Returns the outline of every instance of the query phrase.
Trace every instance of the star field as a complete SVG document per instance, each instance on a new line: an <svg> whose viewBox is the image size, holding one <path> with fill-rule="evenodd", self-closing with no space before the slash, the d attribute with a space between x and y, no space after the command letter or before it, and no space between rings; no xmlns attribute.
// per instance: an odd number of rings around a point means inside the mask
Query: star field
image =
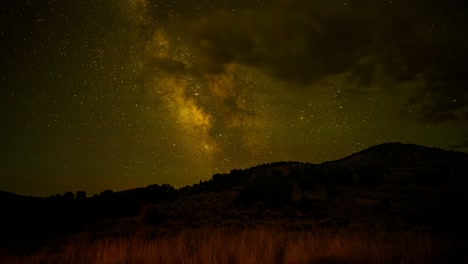
<svg viewBox="0 0 468 264"><path fill-rule="evenodd" d="M379 1L361 0L345 1L265 0L220 1L123 0L77 1L8 0L0 2L0 189L24 194L43 195L83 190L94 194L106 189L119 190L155 184L167 183L179 187L209 179L213 174L270 162L289 160L317 163L340 158L380 143L397 141L467 151L468 133L468 73L465 64L468 54L466 4L462 1Z"/></svg>

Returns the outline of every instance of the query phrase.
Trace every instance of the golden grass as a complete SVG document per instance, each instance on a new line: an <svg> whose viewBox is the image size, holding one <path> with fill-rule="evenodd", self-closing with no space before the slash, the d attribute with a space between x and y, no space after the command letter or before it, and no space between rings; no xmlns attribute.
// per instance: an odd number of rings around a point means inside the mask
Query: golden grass
<svg viewBox="0 0 468 264"><path fill-rule="evenodd" d="M283 231L267 229L236 230L224 228L216 229L203 229L187 230L149 240L139 235L117 238L105 238L92 241L85 236L80 236L70 239L58 247L49 246L29 256L4 256L0 263L98 263L102 264L113 263L165 263L183 264L202 263L206 264L217 263L370 263L436 263L447 262L441 254L449 248L448 244L437 242L427 235L410 233L402 234L350 234L344 235L321 231L317 232L309 231Z"/></svg>

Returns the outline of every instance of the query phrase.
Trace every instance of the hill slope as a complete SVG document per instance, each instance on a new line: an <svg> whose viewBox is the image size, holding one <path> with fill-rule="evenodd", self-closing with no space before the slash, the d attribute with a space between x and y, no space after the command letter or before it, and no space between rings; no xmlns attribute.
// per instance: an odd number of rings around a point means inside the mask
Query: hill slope
<svg viewBox="0 0 468 264"><path fill-rule="evenodd" d="M388 143L373 147L339 160L316 164L293 162L281 162L261 165L243 170L234 170L227 174L215 174L211 180L176 190L167 184L150 186L119 192L106 191L92 197L86 197L84 193L57 195L48 198L28 197L0 191L0 210L3 216L0 221L0 228L3 235L0 242L5 245L32 239L42 239L82 231L105 235L120 233L139 232L154 234L185 228L205 226L227 226L240 228L258 226L292 229L309 230L315 228L325 228L355 230L372 229L395 231L418 229L441 234L462 233L465 224L468 220L468 196L466 190L468 186L468 155L464 153L400 143Z"/></svg>

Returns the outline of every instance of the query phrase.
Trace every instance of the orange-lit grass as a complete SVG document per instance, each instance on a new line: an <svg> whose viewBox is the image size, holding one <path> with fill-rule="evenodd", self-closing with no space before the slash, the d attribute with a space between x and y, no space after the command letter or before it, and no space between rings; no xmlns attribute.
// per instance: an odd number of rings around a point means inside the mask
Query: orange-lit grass
<svg viewBox="0 0 468 264"><path fill-rule="evenodd" d="M445 262L440 253L448 249L448 245L432 240L428 235L418 234L362 234L364 233L342 235L329 232L297 231L282 231L266 229L238 230L228 229L207 229L186 230L175 234L158 237L150 240L142 238L138 235L122 238L105 238L91 242L84 236L71 239L56 249L46 248L32 256L11 257L4 259L7 263L156 263L204 263L208 264L213 263L436 263Z"/></svg>

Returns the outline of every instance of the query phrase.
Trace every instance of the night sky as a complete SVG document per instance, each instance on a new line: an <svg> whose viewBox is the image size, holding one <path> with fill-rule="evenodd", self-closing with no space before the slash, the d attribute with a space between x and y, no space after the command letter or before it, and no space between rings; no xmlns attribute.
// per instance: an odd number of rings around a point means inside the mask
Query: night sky
<svg viewBox="0 0 468 264"><path fill-rule="evenodd" d="M180 187L209 179L213 174L278 161L299 161L317 163L341 158L376 144L387 142L403 142L463 151L468 151L468 55L467 4L460 0L441 1L431 0L234 0L28 0L0 0L0 189L21 194L47 196L68 191L86 190L89 195L108 189L119 190L165 183Z"/></svg>

